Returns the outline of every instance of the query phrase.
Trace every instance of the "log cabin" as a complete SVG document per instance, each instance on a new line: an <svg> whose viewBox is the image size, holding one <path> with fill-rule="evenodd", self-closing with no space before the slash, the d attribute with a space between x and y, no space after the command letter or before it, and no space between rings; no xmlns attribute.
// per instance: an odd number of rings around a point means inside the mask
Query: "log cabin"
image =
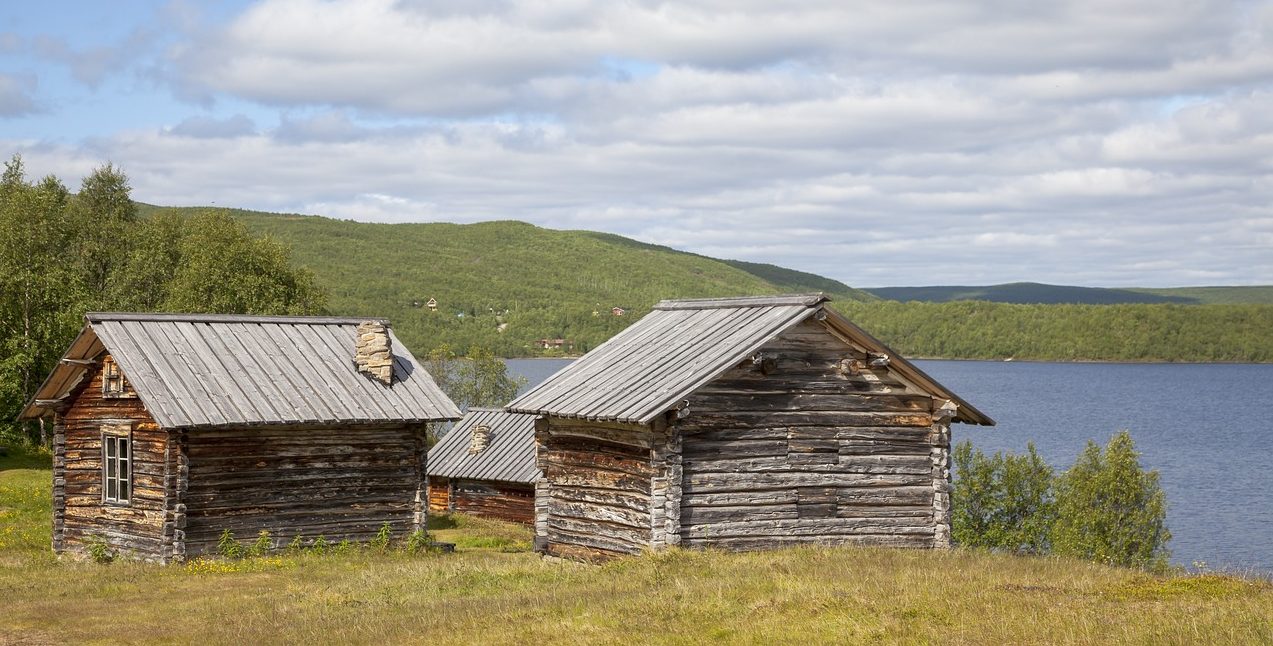
<svg viewBox="0 0 1273 646"><path fill-rule="evenodd" d="M424 528L426 512L424 465L428 424L460 418L460 412L381 319L108 313L89 313L86 324L21 416L53 419L53 548L55 552L82 552L96 542L119 555L162 562L178 561L213 552L223 530L246 542L267 530L278 546L300 537L303 543L317 540L370 540L386 522L396 537Z"/></svg>
<svg viewBox="0 0 1273 646"><path fill-rule="evenodd" d="M540 475L535 459L534 417L506 412L500 409L474 408L428 451L427 471L429 478L429 510L437 513L458 512L530 525L534 518L534 486Z"/></svg>
<svg viewBox="0 0 1273 646"><path fill-rule="evenodd" d="M506 411L534 415L537 462L542 473L535 491L535 548L545 555L595 561L670 546L749 550L808 544L842 544L936 548L950 546L950 422L993 425L994 421L830 308L822 293L784 296L662 301L647 316L507 405Z"/></svg>

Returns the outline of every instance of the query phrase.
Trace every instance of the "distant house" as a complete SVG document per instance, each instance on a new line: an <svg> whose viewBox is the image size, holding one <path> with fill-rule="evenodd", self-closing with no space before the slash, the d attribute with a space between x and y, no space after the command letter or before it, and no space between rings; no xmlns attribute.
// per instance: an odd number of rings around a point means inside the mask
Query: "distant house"
<svg viewBox="0 0 1273 646"><path fill-rule="evenodd" d="M949 450L951 421L991 425L993 421L833 310L820 293L769 297L663 301L648 315L509 404L507 411L538 416L535 433L538 465L544 473L536 485L536 549L557 556L594 560L672 545L747 550L806 544L852 544L932 548L950 546Z"/></svg>
<svg viewBox="0 0 1273 646"><path fill-rule="evenodd" d="M534 517L534 484L541 474L535 463L534 416L509 413L496 409L471 409L464 418L428 452L429 510L437 512L454 511L530 524Z"/></svg>
<svg viewBox="0 0 1273 646"><path fill-rule="evenodd" d="M613 316L623 316L626 314L626 310L623 308L615 306L617 307L612 307L611 312Z"/></svg>
<svg viewBox="0 0 1273 646"><path fill-rule="evenodd" d="M562 338L558 338L550 339L548 338L538 339L537 343L538 347L545 350L552 349L573 349L573 344Z"/></svg>
<svg viewBox="0 0 1273 646"><path fill-rule="evenodd" d="M438 303L435 298L429 298L426 303L426 307L431 311L437 311Z"/></svg>
<svg viewBox="0 0 1273 646"><path fill-rule="evenodd" d="M426 508L424 464L426 429L430 422L460 418L460 412L388 328L388 321L332 318L90 313L83 329L22 414L25 419L52 417L54 430L53 547L56 552L79 551L98 539L119 552L151 560L180 560L214 551L220 534L227 529L238 539L249 540L268 530L278 545L294 539L366 540L387 523L396 537L423 527Z"/></svg>

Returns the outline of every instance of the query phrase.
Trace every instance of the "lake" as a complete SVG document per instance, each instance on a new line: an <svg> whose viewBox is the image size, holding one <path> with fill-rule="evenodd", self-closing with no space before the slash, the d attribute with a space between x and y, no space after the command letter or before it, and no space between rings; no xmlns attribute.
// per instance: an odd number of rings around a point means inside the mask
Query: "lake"
<svg viewBox="0 0 1273 646"><path fill-rule="evenodd" d="M1029 442L1058 470L1068 468L1090 439L1104 445L1118 429L1130 430L1145 467L1158 470L1169 504L1172 563L1188 566L1204 562L1208 568L1273 573L1273 424L1263 407L1273 405L1273 365L1215 364L1123 364L967 361L915 361L923 370L997 421L996 427L953 425L954 442L967 439L983 451L1023 452ZM562 359L508 359L509 370L536 384L570 362Z"/></svg>

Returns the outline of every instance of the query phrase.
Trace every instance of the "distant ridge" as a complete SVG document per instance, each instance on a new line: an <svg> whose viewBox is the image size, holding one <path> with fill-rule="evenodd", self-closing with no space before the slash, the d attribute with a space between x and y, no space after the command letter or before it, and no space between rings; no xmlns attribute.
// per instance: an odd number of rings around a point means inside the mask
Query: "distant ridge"
<svg viewBox="0 0 1273 646"><path fill-rule="evenodd" d="M1169 288L1101 288L1055 285L1027 282L984 286L937 286L869 288L862 290L883 299L898 301L944 302L961 301L982 301L1025 304L1110 304L1167 303L1190 304L1234 303L1273 304L1273 286L1195 287Z"/></svg>

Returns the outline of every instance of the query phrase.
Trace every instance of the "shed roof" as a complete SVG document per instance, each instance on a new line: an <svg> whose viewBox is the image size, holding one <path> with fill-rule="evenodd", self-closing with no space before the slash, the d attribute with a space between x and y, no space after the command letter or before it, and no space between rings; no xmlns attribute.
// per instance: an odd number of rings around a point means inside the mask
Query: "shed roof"
<svg viewBox="0 0 1273 646"><path fill-rule="evenodd" d="M506 411L643 424L676 407L686 396L730 369L788 329L820 312L826 312L825 322L842 335L869 350L890 356L890 368L933 395L957 403L956 421L993 426L992 420L846 319L823 306L830 299L821 293L775 296L661 301L643 318L510 403Z"/></svg>
<svg viewBox="0 0 1273 646"><path fill-rule="evenodd" d="M468 411L464 418L429 451L427 459L427 475L461 479L484 480L523 483L532 483L541 475L536 463L534 432L534 416L511 413L498 409L474 408ZM488 443L485 449L476 454L469 454L470 440L473 428L486 425L490 430Z"/></svg>
<svg viewBox="0 0 1273 646"><path fill-rule="evenodd" d="M317 317L113 313L88 313L85 326L22 414L26 419L47 415L81 383L92 360L105 351L111 354L156 422L166 428L276 424L416 422L459 418L461 413L390 330L394 359L393 383L389 387L358 372L353 362L357 325L369 319Z"/></svg>

